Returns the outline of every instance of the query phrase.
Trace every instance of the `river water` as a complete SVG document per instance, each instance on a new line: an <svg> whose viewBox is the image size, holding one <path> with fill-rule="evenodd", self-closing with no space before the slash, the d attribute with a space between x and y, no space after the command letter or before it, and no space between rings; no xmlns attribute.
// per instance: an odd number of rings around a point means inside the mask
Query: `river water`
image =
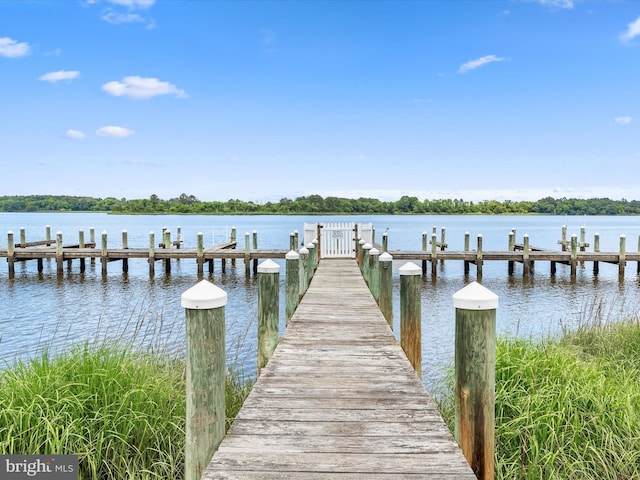
<svg viewBox="0 0 640 480"><path fill-rule="evenodd" d="M150 279L146 260L129 260L129 272L123 274L120 262L109 263L108 275L102 276L99 261L81 274L76 263L61 276L57 275L55 261L45 262L43 272L38 274L36 261L16 265L15 278L9 280L6 262L0 262L0 366L30 358L46 347L54 352L66 349L73 343L120 339L182 355L185 343L184 310L180 304L180 295L198 281L195 260L174 261L170 275L157 263L154 277ZM579 234L583 225L592 250L594 233L600 233L600 251L618 252L621 234L627 237L627 251L636 251L640 232L640 217L474 216L296 216L110 215L99 213L0 213L0 249L7 246L7 232L13 231L17 243L21 227L25 228L27 241L43 240L47 224L54 239L56 232L63 232L63 243L77 243L79 229L84 231L88 242L90 228L94 228L98 242L102 232L108 232L109 247L120 248L123 229L127 231L129 248L148 248L150 231L155 231L157 244L164 226L174 234L180 226L185 248L195 248L198 232L204 233L205 247L227 241L232 228L236 227L240 249L244 248L245 232L257 231L259 248L289 249L289 234L296 229L302 235L304 223L353 221L374 224L377 242L388 228L389 250L421 250L423 232L430 233L437 226L437 240L444 226L449 250L463 250L465 232L469 232L473 250L478 235L482 235L484 251L507 249L509 232L515 228L518 243L526 233L534 246L558 250L563 225L567 226L568 235ZM627 266L624 279L619 281L617 265L601 264L599 276L593 276L591 263L579 268L576 280L571 280L568 267L559 265L556 275L551 277L548 262L537 262L533 277L523 277L520 265L513 276L507 276L507 262L485 262L481 283L499 296L497 327L499 335L538 338L558 334L581 323L595 320L614 321L640 312L640 285L635 263ZM468 276L464 275L462 262L450 261L439 265L436 277L424 276L422 288L423 374L425 385L429 389L452 360L455 316L451 295L476 279L473 264ZM254 276L246 278L243 261L239 260L233 269L229 263L223 274L219 260L211 277L205 267L205 277L227 292L226 318L228 363L252 375L256 368L257 304L257 282ZM399 264L394 262L394 333L399 336ZM278 260L281 265L281 335L284 331L284 261Z"/></svg>

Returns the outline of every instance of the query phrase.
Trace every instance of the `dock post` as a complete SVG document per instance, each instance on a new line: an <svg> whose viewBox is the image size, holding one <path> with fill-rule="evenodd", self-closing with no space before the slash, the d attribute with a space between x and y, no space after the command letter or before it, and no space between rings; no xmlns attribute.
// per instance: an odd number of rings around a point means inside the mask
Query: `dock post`
<svg viewBox="0 0 640 480"><path fill-rule="evenodd" d="M524 234L523 237L523 276L529 276L531 273L530 248L529 239L529 234Z"/></svg>
<svg viewBox="0 0 640 480"><path fill-rule="evenodd" d="M90 227L90 242L93 246L95 249L96 243L95 233L95 229L94 227ZM95 264L95 258L96 257L92 256L90 262L91 266L94 266Z"/></svg>
<svg viewBox="0 0 640 480"><path fill-rule="evenodd" d="M379 297L379 305L380 309L388 323L391 329L393 329L393 301L392 264L393 256L387 252L383 252L379 257L379 270L380 274Z"/></svg>
<svg viewBox="0 0 640 480"><path fill-rule="evenodd" d="M455 412L455 437L471 467L479 480L490 480L494 479L495 420L496 310L498 306L498 296L478 283L473 282L452 295L455 311L455 379L454 390Z"/></svg>
<svg viewBox="0 0 640 480"><path fill-rule="evenodd" d="M247 278L250 277L250 236L249 232L245 232L244 256L245 274Z"/></svg>
<svg viewBox="0 0 640 480"><path fill-rule="evenodd" d="M569 243L568 241L567 243L567 227L568 226L564 225L562 226L561 241L559 242L561 245L561 250L563 251L567 251L567 247Z"/></svg>
<svg viewBox="0 0 640 480"><path fill-rule="evenodd" d="M637 263L637 274L640 274L640 259ZM639 234L638 241L638 252L640 252L640 236Z"/></svg>
<svg viewBox="0 0 640 480"><path fill-rule="evenodd" d="M477 271L477 279L481 279L483 272L483 238L482 234L478 234L477 239L476 263Z"/></svg>
<svg viewBox="0 0 640 480"><path fill-rule="evenodd" d="M298 230L294 230L294 235L296 248L295 246L294 250L298 251L299 239L299 234Z"/></svg>
<svg viewBox="0 0 640 480"><path fill-rule="evenodd" d="M388 252L388 232L385 231L382 235L382 251L383 253Z"/></svg>
<svg viewBox="0 0 640 480"><path fill-rule="evenodd" d="M165 228L163 228L163 249L170 249L171 247L171 234L169 229ZM164 262L165 266L165 273L168 274L171 272L171 258L167 257Z"/></svg>
<svg viewBox="0 0 640 480"><path fill-rule="evenodd" d="M122 248L124 249L128 249L128 233L126 229L125 228L122 232ZM127 273L128 271L128 259L123 257L122 264L123 273Z"/></svg>
<svg viewBox="0 0 640 480"><path fill-rule="evenodd" d="M410 262L399 268L400 280L400 334L401 346L419 378L421 378L421 366L422 362L421 343L421 268L414 263Z"/></svg>
<svg viewBox="0 0 640 480"><path fill-rule="evenodd" d="M597 231L594 235L594 252L599 252L600 250L600 237L598 232ZM594 275L598 275L599 271L599 262L594 260L593 265L593 273ZM640 266L640 261L639 264Z"/></svg>
<svg viewBox="0 0 640 480"><path fill-rule="evenodd" d="M431 273L432 277L436 277L437 273L437 246L436 235L435 231L436 227L433 227L434 231L431 236Z"/></svg>
<svg viewBox="0 0 640 480"><path fill-rule="evenodd" d="M51 242L51 229L50 225L46 225L45 230L45 239L47 243L47 244L45 245L50 246Z"/></svg>
<svg viewBox="0 0 640 480"><path fill-rule="evenodd" d="M570 275L572 279L575 279L577 272L577 237L576 233L571 235L570 252Z"/></svg>
<svg viewBox="0 0 640 480"><path fill-rule="evenodd" d="M297 251L297 246L294 232L291 232L290 235L290 250L295 251Z"/></svg>
<svg viewBox="0 0 640 480"><path fill-rule="evenodd" d="M149 251L148 255L149 271L149 276L152 278L155 272L155 235L153 231L149 231Z"/></svg>
<svg viewBox="0 0 640 480"><path fill-rule="evenodd" d="M25 227L21 227L20 230L20 246L21 248L25 248L26 246L26 232Z"/></svg>
<svg viewBox="0 0 640 480"><path fill-rule="evenodd" d="M266 260L258 266L258 376L271 358L279 340L279 333L278 329L279 319L279 278L280 266L272 260Z"/></svg>
<svg viewBox="0 0 640 480"><path fill-rule="evenodd" d="M469 231L465 231L464 238L464 250L465 252L469 252L470 248L470 233ZM468 275L469 273L470 268L469 263L471 263L467 260L465 260L464 263L464 275Z"/></svg>
<svg viewBox="0 0 640 480"><path fill-rule="evenodd" d="M624 278L625 269L626 263L626 235L622 234L620 237L619 258L618 263L619 271L619 275L620 279Z"/></svg>
<svg viewBox="0 0 640 480"><path fill-rule="evenodd" d="M315 252L315 245L311 242L309 242L306 247L307 251L307 264L306 268L307 276L307 286L309 285L312 279L315 272L314 258Z"/></svg>
<svg viewBox="0 0 640 480"><path fill-rule="evenodd" d="M63 251L62 234L61 230L56 233L56 256L57 274L59 275L63 273Z"/></svg>
<svg viewBox="0 0 640 480"><path fill-rule="evenodd" d="M183 293L181 297L181 306L185 308L187 345L186 356L186 427L185 450L185 480L199 480L224 436L226 416L225 405L225 306L227 302L227 293L206 280L200 282Z"/></svg>
<svg viewBox="0 0 640 480"><path fill-rule="evenodd" d="M362 254L362 271L364 279L368 287L370 282L369 277L370 264L369 263L369 256L370 250L374 247L369 243L365 243L362 248L363 253Z"/></svg>
<svg viewBox="0 0 640 480"><path fill-rule="evenodd" d="M286 283L285 298L286 296L286 326L288 324L298 306L300 298L300 256L296 251L292 249L285 255L286 263L285 279Z"/></svg>
<svg viewBox="0 0 640 480"><path fill-rule="evenodd" d="M84 249L85 247L85 243L84 230L80 229L82 230L79 230L79 248ZM83 273L85 272L86 266L85 262L85 258L80 258L80 272Z"/></svg>
<svg viewBox="0 0 640 480"><path fill-rule="evenodd" d="M427 243L428 245L427 232L423 230L422 237L422 251L425 252L427 251ZM423 258L422 263L422 274L426 276L427 268L427 260Z"/></svg>
<svg viewBox="0 0 640 480"><path fill-rule="evenodd" d="M365 239L360 238L357 243L357 261L359 266L361 270L362 273L364 269L363 258L364 254L364 250L363 248L366 243Z"/></svg>
<svg viewBox="0 0 640 480"><path fill-rule="evenodd" d="M203 232L198 232L197 237L197 274L200 278L204 273L204 237Z"/></svg>
<svg viewBox="0 0 640 480"><path fill-rule="evenodd" d="M319 264L320 258L320 243L318 239L319 238L316 238L311 241L314 245L315 250L314 255L314 274Z"/></svg>
<svg viewBox="0 0 640 480"><path fill-rule="evenodd" d="M379 288L380 281L379 277L380 273L379 266L379 259L380 253L378 249L372 248L369 252L369 285L370 291L374 299L379 303Z"/></svg>
<svg viewBox="0 0 640 480"><path fill-rule="evenodd" d="M107 245L107 232L102 230L101 239L101 263L102 275L106 275L107 273L108 254Z"/></svg>
<svg viewBox="0 0 640 480"><path fill-rule="evenodd" d="M257 230L253 230L252 235L252 248L255 250L259 249L258 248L258 234ZM253 271L255 275L257 272L258 260L257 258L253 260Z"/></svg>
<svg viewBox="0 0 640 480"><path fill-rule="evenodd" d="M508 242L508 251L510 252L514 252L515 250L515 233L513 230L509 233ZM513 261L508 261L508 274L509 276L513 275L515 262Z"/></svg>
<svg viewBox="0 0 640 480"><path fill-rule="evenodd" d="M14 235L13 231L8 231L8 243L7 254L8 270L9 278L14 278L15 274L15 250Z"/></svg>
<svg viewBox="0 0 640 480"><path fill-rule="evenodd" d="M300 267L299 271L300 277L300 296L304 295L308 287L309 283L309 278L308 256L309 252L307 248L303 246L299 251L300 259Z"/></svg>
<svg viewBox="0 0 640 480"><path fill-rule="evenodd" d="M176 248L179 249L181 248L182 241L182 237L181 226L177 226L176 228L177 234L175 242Z"/></svg>
<svg viewBox="0 0 640 480"><path fill-rule="evenodd" d="M231 232L231 236L230 241L235 243L236 241L237 243L237 231L235 226L232 226ZM234 258L231 259L231 264L232 268L236 266L236 259Z"/></svg>

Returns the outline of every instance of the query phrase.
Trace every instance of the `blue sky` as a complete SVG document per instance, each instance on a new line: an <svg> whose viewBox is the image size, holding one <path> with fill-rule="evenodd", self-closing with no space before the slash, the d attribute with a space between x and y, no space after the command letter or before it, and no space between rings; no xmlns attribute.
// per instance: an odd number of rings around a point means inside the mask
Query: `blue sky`
<svg viewBox="0 0 640 480"><path fill-rule="evenodd" d="M411 194L421 199L460 198L467 200L534 200L544 197L600 197L640 199L640 2L633 0L423 0L223 1L134 0L52 1L5 0L0 1L0 156L3 179L0 195L55 194L126 198L175 197L185 192L202 200L242 199L260 202L313 194L393 200Z"/></svg>

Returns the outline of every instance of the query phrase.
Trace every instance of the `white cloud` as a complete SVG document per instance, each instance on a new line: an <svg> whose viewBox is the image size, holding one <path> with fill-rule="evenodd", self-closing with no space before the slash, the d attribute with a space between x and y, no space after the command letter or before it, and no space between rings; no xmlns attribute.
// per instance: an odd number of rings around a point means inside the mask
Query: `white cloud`
<svg viewBox="0 0 640 480"><path fill-rule="evenodd" d="M460 66L458 73L466 73L489 63L505 61L507 59L503 57L498 57L495 55L489 55L473 60L469 61Z"/></svg>
<svg viewBox="0 0 640 480"><path fill-rule="evenodd" d="M640 35L640 16L636 20L628 24L628 27L626 31L620 34L619 38L623 41L629 41L636 37Z"/></svg>
<svg viewBox="0 0 640 480"><path fill-rule="evenodd" d="M65 137L71 139L83 139L87 136L81 131L76 130L72 129L70 129L65 133Z"/></svg>
<svg viewBox="0 0 640 480"><path fill-rule="evenodd" d="M138 14L126 13L119 13L109 9L108 9L103 12L102 19L108 23L116 25L118 24L133 23L145 23L146 19Z"/></svg>
<svg viewBox="0 0 640 480"><path fill-rule="evenodd" d="M631 123L632 121L632 117L630 116L619 116L621 117L617 117L614 119L615 123L622 125L626 125Z"/></svg>
<svg viewBox="0 0 640 480"><path fill-rule="evenodd" d="M185 91L179 89L174 85L168 82L162 82L155 78L145 78L137 76L129 76L124 78L122 82L116 81L112 81L107 83L102 86L103 90L113 96L124 96L136 99L145 99L160 95L174 95L178 98L183 98L187 97Z"/></svg>
<svg viewBox="0 0 640 480"><path fill-rule="evenodd" d="M108 0L110 3L123 6L126 6L132 9L138 8L139 9L146 9L150 8L154 4L156 0Z"/></svg>
<svg viewBox="0 0 640 480"><path fill-rule="evenodd" d="M30 45L26 42L18 42L8 37L2 37L0 40L0 56L11 58L15 58L27 55L30 51Z"/></svg>
<svg viewBox="0 0 640 480"><path fill-rule="evenodd" d="M134 131L123 127L117 126L106 126L102 127L96 131L96 134L100 136L108 137L123 138L132 135Z"/></svg>
<svg viewBox="0 0 640 480"><path fill-rule="evenodd" d="M54 83L63 80L72 80L77 78L81 75L79 71L65 71L61 70L59 71L46 73L39 78L39 80L44 81L48 81Z"/></svg>
<svg viewBox="0 0 640 480"><path fill-rule="evenodd" d="M557 8L572 9L575 4L575 0L533 0L543 5L548 6L553 8Z"/></svg>

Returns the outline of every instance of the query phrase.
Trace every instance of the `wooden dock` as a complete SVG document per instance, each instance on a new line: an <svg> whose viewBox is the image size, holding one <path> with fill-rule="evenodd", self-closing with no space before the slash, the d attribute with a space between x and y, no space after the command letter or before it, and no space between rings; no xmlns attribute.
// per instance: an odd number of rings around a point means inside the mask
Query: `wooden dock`
<svg viewBox="0 0 640 480"><path fill-rule="evenodd" d="M202 477L208 479L396 479L414 478L472 480L476 477L394 336L365 283L356 262L351 259L324 259L320 263L309 288L288 325L284 335Z"/></svg>

